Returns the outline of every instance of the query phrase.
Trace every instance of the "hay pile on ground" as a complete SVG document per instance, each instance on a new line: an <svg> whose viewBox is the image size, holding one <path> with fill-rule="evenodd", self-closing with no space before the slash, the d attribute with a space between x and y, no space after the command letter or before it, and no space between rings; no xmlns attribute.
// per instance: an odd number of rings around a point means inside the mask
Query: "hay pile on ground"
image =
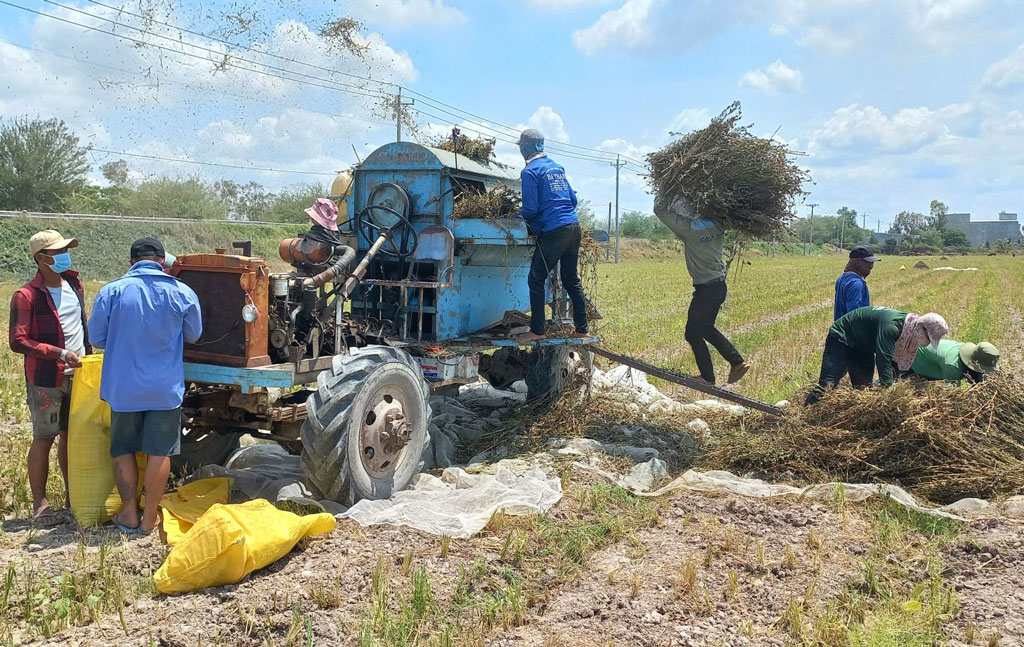
<svg viewBox="0 0 1024 647"><path fill-rule="evenodd" d="M725 227L758 238L772 238L782 234L794 218L792 209L796 199L803 194L802 184L810 175L790 161L783 143L751 135L747 127L737 125L742 117L739 102L734 102L705 128L682 135L662 149L647 156L650 184L667 203L679 197L685 197L702 217L710 219Z"/></svg>
<svg viewBox="0 0 1024 647"><path fill-rule="evenodd" d="M885 390L837 390L826 395L818 405L795 410L788 417L778 418L756 414L716 426L715 438L698 464L701 469L721 468L738 473L756 471L775 476L788 472L805 481L889 482L899 484L934 502L947 503L966 497L990 498L1024 492L1024 384L1006 375L999 375L966 390L943 384L931 384L922 390L907 381Z"/></svg>
<svg viewBox="0 0 1024 647"><path fill-rule="evenodd" d="M449 135L438 137L430 146L455 153L485 164L489 163L494 157L495 139L474 138L461 134L457 134L453 136Z"/></svg>
<svg viewBox="0 0 1024 647"><path fill-rule="evenodd" d="M521 209L522 203L521 195L514 189L505 185L500 185L484 193L469 191L456 196L453 211L453 217L457 219L475 218L480 219L498 219L515 217Z"/></svg>

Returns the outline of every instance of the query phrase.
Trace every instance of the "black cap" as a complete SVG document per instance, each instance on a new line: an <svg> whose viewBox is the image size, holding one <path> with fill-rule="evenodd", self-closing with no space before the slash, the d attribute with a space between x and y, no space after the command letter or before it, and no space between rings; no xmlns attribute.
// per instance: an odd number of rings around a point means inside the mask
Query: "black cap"
<svg viewBox="0 0 1024 647"><path fill-rule="evenodd" d="M133 242L130 249L130 258L134 259L152 256L153 257L161 258L165 257L165 250L161 242L152 237L143 237Z"/></svg>
<svg viewBox="0 0 1024 647"><path fill-rule="evenodd" d="M853 248L849 254L849 258L854 259L856 258L863 259L869 262L877 262L881 260L881 258L874 255L872 250L869 246L861 245Z"/></svg>

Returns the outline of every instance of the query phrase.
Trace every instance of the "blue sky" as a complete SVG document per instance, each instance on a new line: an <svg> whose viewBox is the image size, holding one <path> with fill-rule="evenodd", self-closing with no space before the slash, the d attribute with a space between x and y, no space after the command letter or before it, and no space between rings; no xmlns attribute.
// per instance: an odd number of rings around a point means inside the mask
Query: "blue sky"
<svg viewBox="0 0 1024 647"><path fill-rule="evenodd" d="M215 73L211 61L225 46L176 29L181 26L207 34L226 25L220 13L236 6L163 3L147 34L116 26L118 32L168 48L145 47L7 6L0 7L0 118L26 114L62 118L96 148L177 159L328 174L349 164L395 136L371 94L385 86L369 84L357 95L267 75L305 73L333 83L358 81L284 61L294 60L402 85L459 109L419 99L415 107L476 130L496 129L506 139L511 132L488 121L482 129L464 110L512 128L539 127L552 139L603 151L582 154L610 159L616 151L637 159L668 141L668 130L697 128L737 98L756 133L781 137L813 173L810 201L826 214L845 204L885 224L900 210L926 211L932 197L979 219L1024 207L1024 4L1010 0L357 0L321 3L263 2L253 31L231 37L283 58L235 51L238 67ZM330 176L230 169L126 157L136 175L197 173L280 187ZM582 160L552 152L565 165L577 191L597 205L614 199L614 170L607 161ZM314 30L334 10L350 15L364 23L365 60L331 50ZM105 17L140 27L139 20L95 4L12 0L17 5L109 30ZM621 208L651 210L643 180L629 167L622 176ZM417 112L423 141L452 125ZM517 164L515 147L499 141L501 158ZM94 152L96 165L118 156Z"/></svg>

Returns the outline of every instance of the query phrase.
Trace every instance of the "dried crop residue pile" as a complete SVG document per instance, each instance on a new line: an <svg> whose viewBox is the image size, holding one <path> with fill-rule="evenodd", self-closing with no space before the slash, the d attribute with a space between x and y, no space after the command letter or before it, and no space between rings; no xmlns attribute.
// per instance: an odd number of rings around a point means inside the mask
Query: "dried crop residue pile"
<svg viewBox="0 0 1024 647"><path fill-rule="evenodd" d="M453 215L454 219L505 219L515 217L521 209L522 201L520 194L514 189L505 185L500 185L489 191L482 193L468 191L458 196L455 200Z"/></svg>
<svg viewBox="0 0 1024 647"><path fill-rule="evenodd" d="M453 136L443 136L430 143L432 147L455 153L485 164L489 163L494 156L495 139L474 138L461 134L457 134Z"/></svg>
<svg viewBox="0 0 1024 647"><path fill-rule="evenodd" d="M800 408L780 419L756 414L720 425L698 467L726 469L740 474L751 469L772 475L788 472L814 483L837 479L854 482L879 481L897 483L934 502L947 503L966 497L986 498L1019 494L1024 490L1024 384L1007 375L998 375L966 390L943 384L931 384L921 391L906 381L883 391L839 389L826 395L816 406Z"/></svg>
<svg viewBox="0 0 1024 647"><path fill-rule="evenodd" d="M700 216L747 235L768 239L782 234L794 217L792 210L796 198L803 194L802 185L810 176L791 161L783 143L753 136L746 127L737 125L742 117L740 103L734 102L706 127L683 135L662 149L647 156L650 172L649 181L667 207L677 198L685 198Z"/></svg>

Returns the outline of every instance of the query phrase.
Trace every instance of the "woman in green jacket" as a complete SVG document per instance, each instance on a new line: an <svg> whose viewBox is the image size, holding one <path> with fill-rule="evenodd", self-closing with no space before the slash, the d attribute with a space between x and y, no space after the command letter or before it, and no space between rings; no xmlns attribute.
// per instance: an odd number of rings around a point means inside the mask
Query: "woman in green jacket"
<svg viewBox="0 0 1024 647"><path fill-rule="evenodd" d="M832 324L825 342L821 371L817 386L808 394L804 404L814 404L821 398L827 388L837 386L848 372L852 386L862 388L871 385L876 367L881 384L886 387L893 384L898 371L910 370L919 347L929 345L936 346L949 329L944 319L936 313L917 315L879 306L858 308L841 317Z"/></svg>
<svg viewBox="0 0 1024 647"><path fill-rule="evenodd" d="M990 342L968 343L943 338L935 349L927 345L918 350L910 371L914 375L929 380L942 380L959 385L965 377L971 384L981 382L985 375L996 370L1000 354L998 349Z"/></svg>

